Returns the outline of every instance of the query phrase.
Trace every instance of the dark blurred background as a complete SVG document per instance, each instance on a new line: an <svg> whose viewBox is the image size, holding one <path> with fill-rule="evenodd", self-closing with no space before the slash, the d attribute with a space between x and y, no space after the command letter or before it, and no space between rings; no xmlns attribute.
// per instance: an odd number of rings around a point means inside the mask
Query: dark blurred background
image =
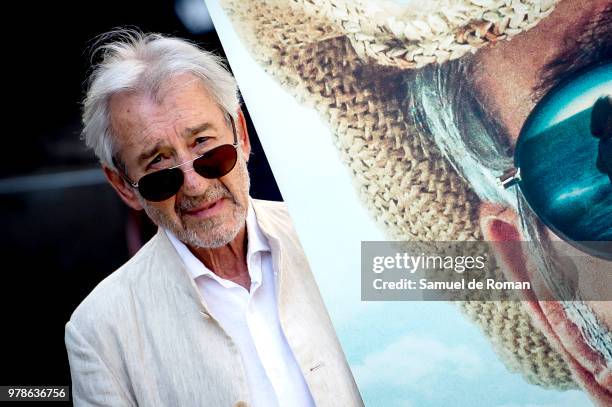
<svg viewBox="0 0 612 407"><path fill-rule="evenodd" d="M2 290L2 352L0 385L70 385L69 369L63 340L65 324L75 308L97 283L126 261L134 251L154 233L155 229L143 214L128 210L105 181L93 153L85 149L80 139L80 103L89 66L89 49L96 36L113 28L126 26L188 38L205 48L223 54L203 0L127 1L107 0L103 2L47 2L4 5L3 19L5 33L3 65L8 71L5 77L5 109L2 140L4 154L0 164L1 236L0 244L3 261L0 286ZM265 199L282 200L246 111L254 153L249 162L252 179L252 196Z"/></svg>

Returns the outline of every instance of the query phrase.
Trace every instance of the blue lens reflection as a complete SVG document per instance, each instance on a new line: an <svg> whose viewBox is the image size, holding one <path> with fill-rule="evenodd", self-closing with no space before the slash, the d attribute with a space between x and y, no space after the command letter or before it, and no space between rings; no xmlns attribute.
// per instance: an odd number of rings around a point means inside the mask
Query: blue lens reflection
<svg viewBox="0 0 612 407"><path fill-rule="evenodd" d="M590 132L590 126L592 106L599 97L612 94L612 63L597 67L579 76L570 82L554 90L537 105L522 130L515 150L515 164L521 171L520 187L527 201L544 223L562 238L572 241L612 241L612 185L607 174L602 173L596 166L599 142ZM609 259L612 253L592 253Z"/></svg>

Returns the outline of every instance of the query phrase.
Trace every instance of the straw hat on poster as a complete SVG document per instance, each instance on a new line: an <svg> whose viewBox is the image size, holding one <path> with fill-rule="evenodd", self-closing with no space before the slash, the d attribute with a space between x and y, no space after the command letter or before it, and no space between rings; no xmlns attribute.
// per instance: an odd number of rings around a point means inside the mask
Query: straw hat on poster
<svg viewBox="0 0 612 407"><path fill-rule="evenodd" d="M442 63L459 58L493 42L507 40L536 25L552 12L557 1L483 0L396 1L336 0L220 0L223 6L256 60L299 100L316 108L329 124L341 158L349 168L363 202L391 239L433 241L482 240L477 211L480 198L443 155L433 141L419 136L406 112L405 73L433 63ZM479 325L510 370L521 372L527 381L546 387L565 389L577 387L563 358L533 325L529 316L519 301L463 301L457 303L469 318Z"/></svg>

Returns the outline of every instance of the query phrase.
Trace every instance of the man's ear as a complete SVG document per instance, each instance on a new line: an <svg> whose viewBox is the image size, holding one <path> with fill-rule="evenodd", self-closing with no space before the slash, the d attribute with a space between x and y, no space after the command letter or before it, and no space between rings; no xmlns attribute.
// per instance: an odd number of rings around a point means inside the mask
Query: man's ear
<svg viewBox="0 0 612 407"><path fill-rule="evenodd" d="M238 112L238 121L236 124L236 129L241 148L244 155L246 161L248 162L251 150L251 146L247 128L246 120L243 113L241 109Z"/></svg>
<svg viewBox="0 0 612 407"><path fill-rule="evenodd" d="M124 180L118 172L104 165L103 170L106 178L118 194L123 201L134 210L142 210L143 208L138 198L136 190Z"/></svg>
<svg viewBox="0 0 612 407"><path fill-rule="evenodd" d="M479 222L484 239L491 245L506 280L517 282L529 282L532 290L522 290L517 292L522 300L533 301L540 299L550 299L554 297L546 283L536 271L533 255L532 245L527 243L527 239L522 232L518 213L512 208L488 202L482 202L479 208Z"/></svg>
<svg viewBox="0 0 612 407"><path fill-rule="evenodd" d="M511 242L520 242L525 240L522 235L518 215L516 211L498 204L484 202L480 205L479 212L479 221L484 240L490 242L501 264L504 274L509 281L528 281L530 276L528 272L527 259L521 248L520 244L514 244Z"/></svg>

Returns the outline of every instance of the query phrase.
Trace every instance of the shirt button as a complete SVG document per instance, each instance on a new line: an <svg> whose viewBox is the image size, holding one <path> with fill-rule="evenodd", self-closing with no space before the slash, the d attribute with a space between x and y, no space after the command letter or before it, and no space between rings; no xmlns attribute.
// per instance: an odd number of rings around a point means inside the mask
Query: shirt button
<svg viewBox="0 0 612 407"><path fill-rule="evenodd" d="M247 403L243 401L237 401L234 405L234 407L248 407Z"/></svg>

